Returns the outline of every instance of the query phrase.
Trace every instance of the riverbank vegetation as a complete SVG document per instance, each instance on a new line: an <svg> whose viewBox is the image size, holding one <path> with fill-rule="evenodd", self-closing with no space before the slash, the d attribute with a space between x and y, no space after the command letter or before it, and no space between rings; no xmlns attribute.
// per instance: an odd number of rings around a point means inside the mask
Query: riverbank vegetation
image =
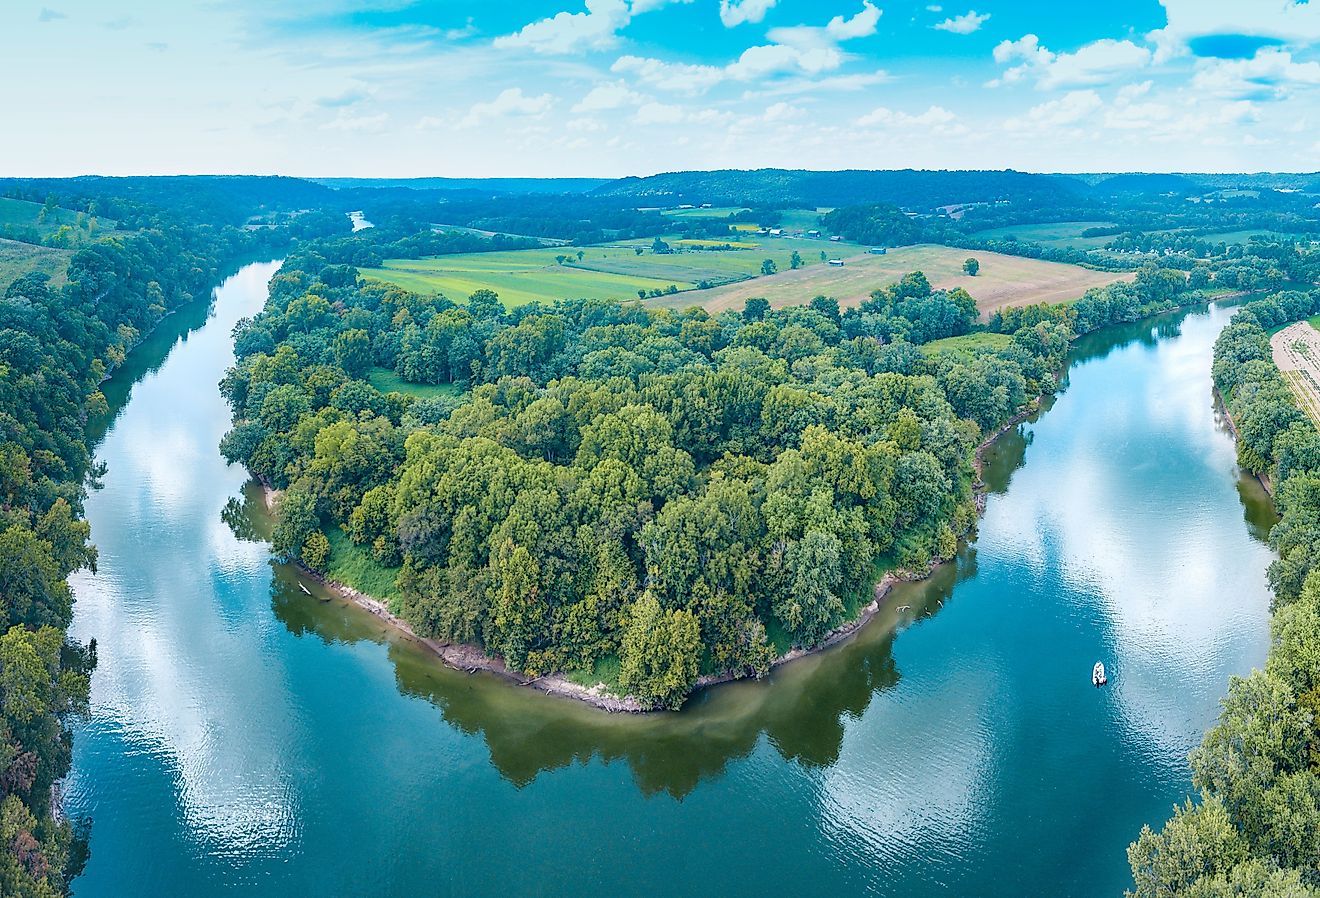
<svg viewBox="0 0 1320 898"><path fill-rule="evenodd" d="M79 849L72 826L59 817L56 784L69 770L71 748L66 718L87 708L89 676L96 663L95 642L81 646L66 637L74 603L67 576L81 568L95 569L96 553L80 513L86 490L99 473L92 464L86 424L109 410L99 385L139 340L171 312L207 294L226 264L288 243L289 232L194 227L167 212L120 199L115 205L132 218L131 229L101 234L82 228L57 282L42 270L25 273L7 285L0 300L0 895L37 897L61 894L78 867ZM91 199L48 200L40 223L85 220ZM47 239L61 232L38 229L33 239Z"/></svg>
<svg viewBox="0 0 1320 898"><path fill-rule="evenodd" d="M919 344L971 331L978 311L965 291L935 291L918 271L845 311L828 298L777 311L762 300L716 317L696 308L681 313L630 303L585 300L504 308L494 293L477 290L463 305L366 280L310 251L292 256L272 282L268 309L236 330L237 364L222 383L236 420L222 450L283 491L274 548L318 568L336 564L337 529L353 541L357 568L366 552L397 576L395 609L419 634L477 645L526 674L616 672L611 687L659 707L677 707L702 673L762 674L775 656L794 646L812 647L864 605L883 566L922 570L932 559L949 557L975 516L973 451L984 436L1053 384L1071 335L1067 324L1044 320L1019 329L1004 342L923 352ZM456 385L462 394L427 398L377 391L367 378L383 365L408 382Z"/></svg>
<svg viewBox="0 0 1320 898"><path fill-rule="evenodd" d="M1320 629L1320 452L1320 434L1297 407L1273 360L1267 329L1320 312L1320 291L1290 291L1245 304L1216 341L1213 377L1236 427L1240 466L1270 479L1281 518L1269 537L1278 556L1267 573L1274 595L1271 647L1264 668L1231 680L1219 719L1190 759L1199 800L1181 806L1159 832L1146 827L1129 850L1137 898L1161 896L1320 895Z"/></svg>

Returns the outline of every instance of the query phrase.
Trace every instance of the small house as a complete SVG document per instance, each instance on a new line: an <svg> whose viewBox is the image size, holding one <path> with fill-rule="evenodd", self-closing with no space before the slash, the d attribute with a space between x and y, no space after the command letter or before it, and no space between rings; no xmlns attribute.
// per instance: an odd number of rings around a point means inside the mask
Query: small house
<svg viewBox="0 0 1320 898"><path fill-rule="evenodd" d="M845 262L841 259L832 259L828 260L828 265L835 267L844 267Z"/></svg>

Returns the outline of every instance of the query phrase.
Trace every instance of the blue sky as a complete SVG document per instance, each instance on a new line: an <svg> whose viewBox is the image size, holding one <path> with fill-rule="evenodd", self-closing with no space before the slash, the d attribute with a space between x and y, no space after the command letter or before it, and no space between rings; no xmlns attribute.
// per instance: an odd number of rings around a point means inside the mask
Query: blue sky
<svg viewBox="0 0 1320 898"><path fill-rule="evenodd" d="M617 176L694 168L1013 168L1038 171L1320 170L1320 0L1109 0L1105 2L886 2L882 0L424 0L152 0L108 6L99 0L5 0L0 16L10 76L0 174L275 173L315 176Z"/></svg>

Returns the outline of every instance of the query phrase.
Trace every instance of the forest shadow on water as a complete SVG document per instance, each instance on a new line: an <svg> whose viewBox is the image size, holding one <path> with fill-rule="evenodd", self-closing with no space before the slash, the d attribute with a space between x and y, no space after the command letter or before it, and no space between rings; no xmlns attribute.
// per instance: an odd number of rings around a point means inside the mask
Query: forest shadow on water
<svg viewBox="0 0 1320 898"><path fill-rule="evenodd" d="M448 667L426 647L304 575L297 567L272 560L272 608L279 621L296 637L313 636L328 644L352 644L365 641L386 645L400 694L428 701L457 730L484 739L492 765L508 781L521 789L545 772L593 760L626 762L642 795L666 794L680 800L704 781L721 776L731 761L750 755L763 735L782 757L810 769L831 766L839 760L847 720L860 718L878 694L897 686L902 676L893 655L894 640L906 629L929 621L952 599L957 584L977 575L976 548L964 539L956 559L939 566L924 580L896 585L875 618L855 636L831 648L777 667L766 678L718 685L695 692L679 712L611 714L572 700L516 686L506 678L487 672L466 673ZM242 500L230 499L221 516L238 539L267 541L272 524L259 483L249 483ZM1005 433L986 454L985 475L989 492L1004 493L1014 471L1022 465L1031 438L1021 425Z"/></svg>

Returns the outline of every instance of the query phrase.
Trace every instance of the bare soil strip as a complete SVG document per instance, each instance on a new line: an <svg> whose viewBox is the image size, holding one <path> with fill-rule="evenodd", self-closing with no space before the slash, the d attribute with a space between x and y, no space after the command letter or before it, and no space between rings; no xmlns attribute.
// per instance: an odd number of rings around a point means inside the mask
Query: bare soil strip
<svg viewBox="0 0 1320 898"><path fill-rule="evenodd" d="M1316 426L1320 429L1320 333L1306 320L1288 326L1271 337L1273 360L1296 397L1299 405Z"/></svg>

